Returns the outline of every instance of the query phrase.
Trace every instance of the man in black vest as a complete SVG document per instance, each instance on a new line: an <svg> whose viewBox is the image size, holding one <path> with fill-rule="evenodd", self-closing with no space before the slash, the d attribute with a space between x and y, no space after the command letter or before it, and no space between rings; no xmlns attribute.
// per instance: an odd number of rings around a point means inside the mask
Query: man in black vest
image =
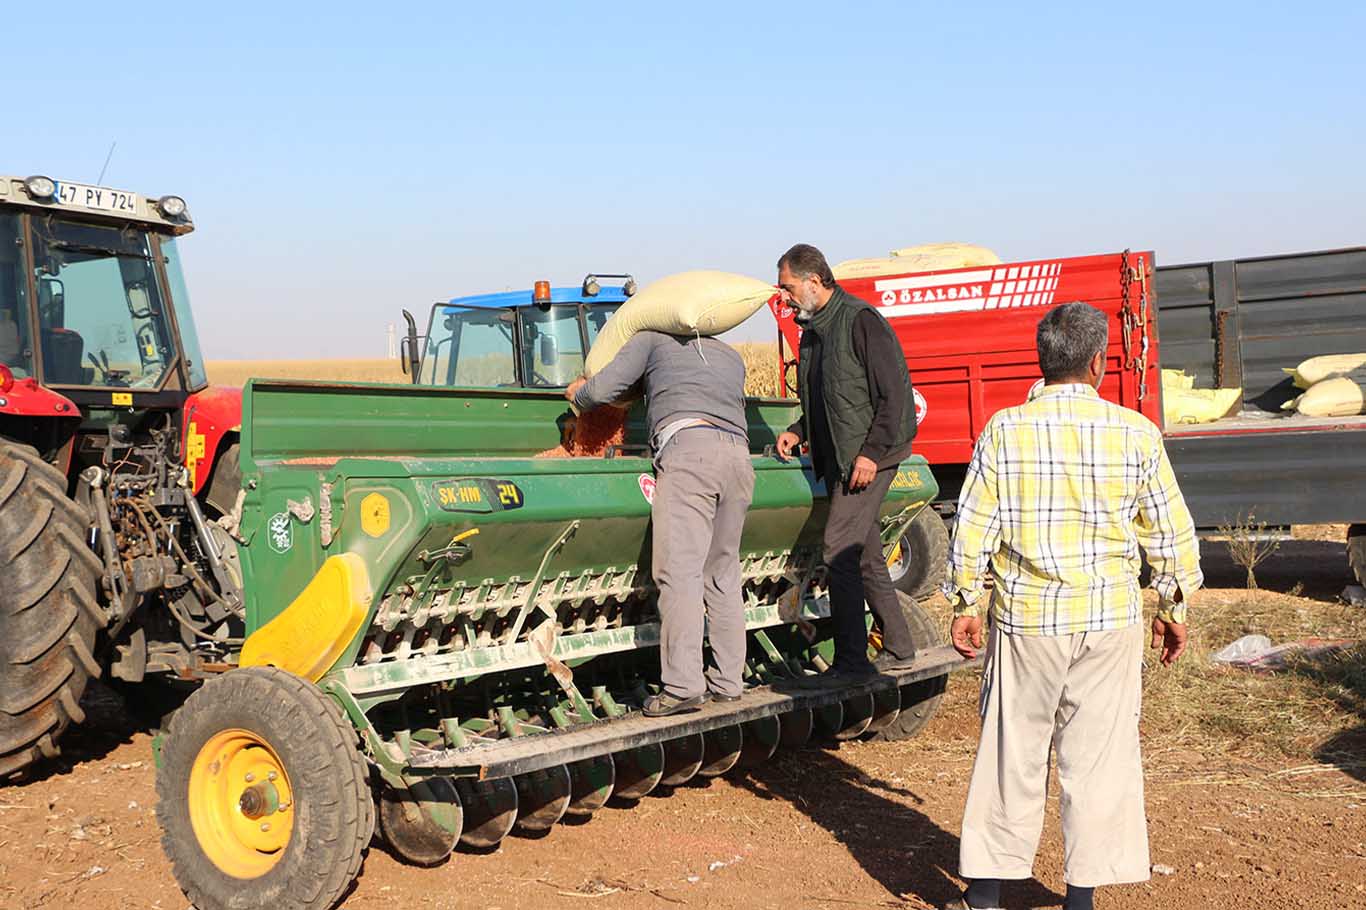
<svg viewBox="0 0 1366 910"><path fill-rule="evenodd" d="M829 516L823 538L824 559L828 567L835 654L830 670L802 681L808 687L833 687L910 665L915 653L911 632L883 559L878 512L901 461L909 455L916 428L911 382L904 355L892 328L874 307L840 289L823 254L813 246L798 243L778 260L778 282L786 304L793 307L803 328L799 350L798 387L803 416L776 440L780 455L787 457L800 445L809 444L814 473L825 480L830 497ZM877 617L883 632L883 652L869 662L864 606L865 601Z"/></svg>

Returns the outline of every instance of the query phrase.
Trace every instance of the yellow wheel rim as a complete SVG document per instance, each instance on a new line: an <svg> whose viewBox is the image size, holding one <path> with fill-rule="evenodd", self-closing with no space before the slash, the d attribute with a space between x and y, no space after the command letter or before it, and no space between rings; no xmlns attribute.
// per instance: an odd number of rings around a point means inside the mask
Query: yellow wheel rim
<svg viewBox="0 0 1366 910"><path fill-rule="evenodd" d="M233 728L216 734L203 745L192 766L188 790L189 812L193 830L206 856L225 874L248 880L265 874L279 862L290 840L295 812L293 791L282 761L269 743L255 733Z"/></svg>
<svg viewBox="0 0 1366 910"><path fill-rule="evenodd" d="M902 551L901 538L898 538L894 545L889 551L886 558L886 564L889 569L901 560L902 556Z"/></svg>

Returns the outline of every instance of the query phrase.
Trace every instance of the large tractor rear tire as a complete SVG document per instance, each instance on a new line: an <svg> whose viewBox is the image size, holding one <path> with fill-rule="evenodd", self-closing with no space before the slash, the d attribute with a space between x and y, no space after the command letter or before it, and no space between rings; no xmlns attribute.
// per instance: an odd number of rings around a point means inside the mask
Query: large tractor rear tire
<svg viewBox="0 0 1366 910"><path fill-rule="evenodd" d="M901 538L890 546L886 554L889 574L896 588L920 602L929 598L938 590L944 578L949 546L949 533L943 519L930 508L925 508L917 515Z"/></svg>
<svg viewBox="0 0 1366 910"><path fill-rule="evenodd" d="M85 719L79 702L89 679L102 673L92 651L104 618L97 602L97 581L101 565L84 541L89 521L82 508L66 496L67 480L60 471L43 461L34 449L0 439L0 781L38 761L58 755L57 740L69 725Z"/></svg>
<svg viewBox="0 0 1366 910"><path fill-rule="evenodd" d="M202 685L171 718L157 777L157 816L163 830L162 843L180 887L198 910L258 907L323 910L333 906L358 875L375 826L375 806L355 730L334 702L306 680L273 667L235 669Z"/></svg>
<svg viewBox="0 0 1366 910"><path fill-rule="evenodd" d="M908 684L900 688L900 710L895 720L877 732L872 738L887 741L898 741L912 738L922 730L938 710L947 686L948 678L947 674ZM918 650L923 650L943 643L937 624L926 609L903 592L900 595L902 609L910 625L913 640Z"/></svg>
<svg viewBox="0 0 1366 910"><path fill-rule="evenodd" d="M1349 562L1358 584L1366 587L1366 524L1354 524L1349 527L1347 538L1347 552Z"/></svg>

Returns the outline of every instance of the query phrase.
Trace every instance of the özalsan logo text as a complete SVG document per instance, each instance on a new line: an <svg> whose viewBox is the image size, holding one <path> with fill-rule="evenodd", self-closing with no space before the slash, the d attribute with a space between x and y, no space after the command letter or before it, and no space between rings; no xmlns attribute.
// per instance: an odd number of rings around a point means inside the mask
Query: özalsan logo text
<svg viewBox="0 0 1366 910"><path fill-rule="evenodd" d="M874 284L884 317L924 315L1050 305L1054 300L1060 279L1061 263L1056 262L1017 266L1003 266L940 274L916 275L875 280Z"/></svg>

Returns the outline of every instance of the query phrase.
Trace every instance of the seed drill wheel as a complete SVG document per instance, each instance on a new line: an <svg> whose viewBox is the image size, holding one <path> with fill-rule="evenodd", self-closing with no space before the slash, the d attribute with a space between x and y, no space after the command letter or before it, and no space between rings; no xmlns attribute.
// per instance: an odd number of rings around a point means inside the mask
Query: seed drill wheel
<svg viewBox="0 0 1366 910"><path fill-rule="evenodd" d="M814 718L813 713L810 709L802 708L786 712L778 716L780 727L779 744L785 748L801 748L810 740L814 730Z"/></svg>
<svg viewBox="0 0 1366 910"><path fill-rule="evenodd" d="M772 757L778 746L781 733L781 725L778 716L767 716L748 721L743 725L741 754L733 770L744 772L758 766Z"/></svg>
<svg viewBox="0 0 1366 910"><path fill-rule="evenodd" d="M464 811L464 822L459 844L468 848L482 849L494 846L512 830L518 814L518 789L509 777L478 781L457 779L457 788Z"/></svg>
<svg viewBox="0 0 1366 910"><path fill-rule="evenodd" d="M886 556L889 575L895 587L918 601L928 599L936 592L944 576L950 540L948 529L942 518L930 508L924 508L912 521L904 534L887 549Z"/></svg>
<svg viewBox="0 0 1366 910"><path fill-rule="evenodd" d="M83 510L66 496L67 480L61 472L44 462L33 449L0 439L0 780L41 759L58 755L57 741L69 724L82 722L84 714L78 703L90 677L100 677L101 667L94 655L95 637L106 621L97 605L97 580L101 565L84 541L89 520Z"/></svg>
<svg viewBox="0 0 1366 910"><path fill-rule="evenodd" d="M279 908L330 908L357 876L375 824L375 808L355 732L337 705L309 682L272 667L235 669L205 683L170 720L157 779L157 816L163 831L162 843L178 883L197 909L214 910L252 906Z"/></svg>
<svg viewBox="0 0 1366 910"><path fill-rule="evenodd" d="M900 686L900 709L895 719L876 733L875 738L888 741L897 741L911 738L921 731L938 709L947 685L948 674ZM919 649L928 648L941 643L938 625L926 610L904 593L900 593L899 598L910 627L914 644Z"/></svg>
<svg viewBox="0 0 1366 910"><path fill-rule="evenodd" d="M616 783L613 795L620 799L630 801L639 800L652 791L662 780L664 773L664 750L661 744L652 744L612 754L616 770Z"/></svg>
<svg viewBox="0 0 1366 910"><path fill-rule="evenodd" d="M703 777L713 777L721 775L733 768L740 758L743 745L743 734L740 725L732 725L709 731L703 734L704 746L704 754L702 764L697 773Z"/></svg>
<svg viewBox="0 0 1366 910"><path fill-rule="evenodd" d="M615 766L610 755L601 755L571 763L567 766L571 777L571 798L566 814L573 817L587 817L605 805L612 793L615 781Z"/></svg>
<svg viewBox="0 0 1366 910"><path fill-rule="evenodd" d="M900 709L900 692L895 686L875 690L872 694L874 706L873 715L867 728L864 732L865 736L877 733L894 723Z"/></svg>
<svg viewBox="0 0 1366 910"><path fill-rule="evenodd" d="M534 835L543 834L562 818L568 808L572 795L572 784L570 772L564 764L520 775L514 778L518 794L518 816L516 827L520 833Z"/></svg>
<svg viewBox="0 0 1366 910"><path fill-rule="evenodd" d="M875 709L874 698L870 692L846 698L843 702L843 723L834 735L834 739L842 741L856 738L866 732L872 721Z"/></svg>
<svg viewBox="0 0 1366 910"><path fill-rule="evenodd" d="M419 866L434 866L445 860L455 847L463 827L463 810L455 784L451 779L438 777L410 782L404 789L385 785L381 791L378 816L381 832L385 842L400 859Z"/></svg>
<svg viewBox="0 0 1366 910"><path fill-rule="evenodd" d="M844 726L844 715L845 711L843 702L837 702L812 709L814 721L814 733L823 738L834 738Z"/></svg>
<svg viewBox="0 0 1366 910"><path fill-rule="evenodd" d="M693 734L667 741L663 744L664 748L664 773L660 783L665 786L674 787L683 785L694 777L702 766L705 749L703 734Z"/></svg>

